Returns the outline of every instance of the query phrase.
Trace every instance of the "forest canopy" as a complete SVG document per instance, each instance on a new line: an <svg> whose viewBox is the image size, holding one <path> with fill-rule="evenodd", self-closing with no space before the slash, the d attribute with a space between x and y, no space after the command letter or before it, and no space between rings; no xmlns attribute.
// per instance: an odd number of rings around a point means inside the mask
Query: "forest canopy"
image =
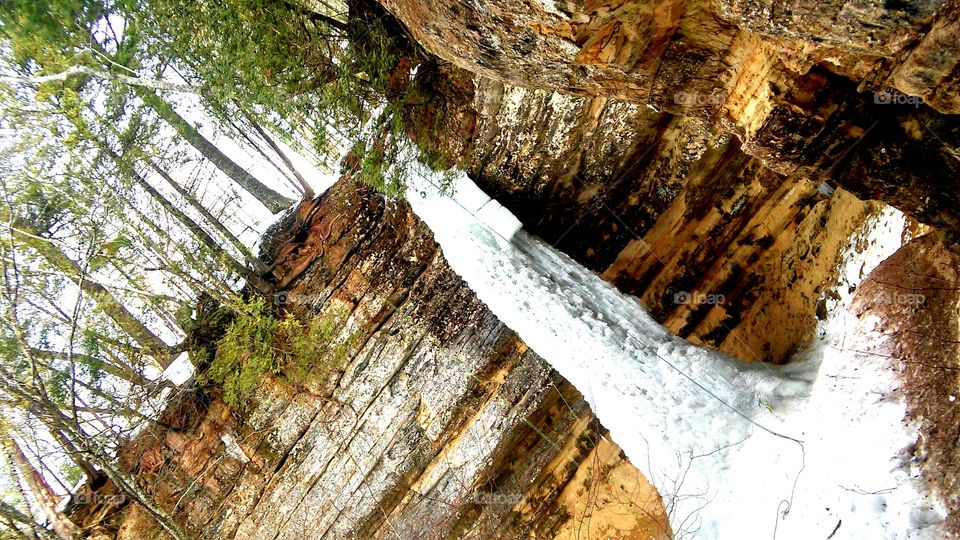
<svg viewBox="0 0 960 540"><path fill-rule="evenodd" d="M0 464L14 481L5 487L0 512L0 537L77 537L77 528L55 502L78 485L112 481L126 497L139 503L173 538L186 538L184 531L116 459L118 448L134 434L157 423L163 403L198 384L226 384L235 402L257 373L294 365L319 345L291 335L319 336L318 343L329 341L339 328L331 319L296 321L266 301L277 289L254 243L275 214L286 212L299 199L312 199L348 152L365 180L394 196L402 191L402 178L387 173L405 138L401 114L410 92L402 83L419 53L379 5L362 1L238 0L191 2L184 0L12 0L0 6L0 129L3 135L0 145L0 259L3 265L0 334L0 439L4 441ZM210 369L215 369L185 386L172 382L170 372ZM267 348L248 355L250 339Z"/></svg>

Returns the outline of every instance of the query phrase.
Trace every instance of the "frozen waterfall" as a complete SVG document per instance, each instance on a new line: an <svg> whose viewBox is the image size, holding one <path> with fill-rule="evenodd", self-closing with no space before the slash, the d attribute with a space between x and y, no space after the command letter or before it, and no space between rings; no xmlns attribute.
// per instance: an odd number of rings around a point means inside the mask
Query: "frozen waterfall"
<svg viewBox="0 0 960 540"><path fill-rule="evenodd" d="M821 509L820 490L831 494L839 489L804 482L811 478L831 480L831 469L838 461L809 453L843 440L809 446L802 441L820 420L803 413L822 410L810 398L819 361L816 357L789 371L764 365L742 363L669 334L640 304L554 248L524 232L515 217L461 174L446 193L430 169L413 164L406 195L417 215L430 226L448 262L497 316L582 393L612 437L661 494L675 537L731 538L827 538L836 523L835 511ZM906 514L880 530L892 537L914 537L917 527ZM858 531L867 533L878 515L866 512L863 528L848 526L838 538ZM905 486L904 499L917 495L891 464L879 477L894 476ZM903 436L896 410L884 411L882 426L892 423ZM803 496L803 516L791 508ZM827 391L824 404L832 405Z"/></svg>

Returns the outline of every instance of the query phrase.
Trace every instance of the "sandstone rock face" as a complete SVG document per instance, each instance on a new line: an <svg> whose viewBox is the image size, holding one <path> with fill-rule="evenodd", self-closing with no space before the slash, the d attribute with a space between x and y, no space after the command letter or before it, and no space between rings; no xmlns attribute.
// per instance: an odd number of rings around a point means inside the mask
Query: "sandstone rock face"
<svg viewBox="0 0 960 540"><path fill-rule="evenodd" d="M789 3L759 0L722 0L716 3L718 11L725 19L735 21L739 26L769 36L784 36L847 50L852 52L883 56L895 55L909 45L942 8L950 2L941 1L887 2L882 3L861 0L846 2L817 2L809 0Z"/></svg>
<svg viewBox="0 0 960 540"><path fill-rule="evenodd" d="M745 152L737 139L703 120L654 111L647 107L600 97L586 98L512 87L450 68L426 77L424 83L443 88L457 86L459 92L445 92L446 106L435 105L447 129L436 138L442 151L455 156L484 189L515 213L529 230L605 277L623 291L638 296L657 319L679 335L744 359L783 362L809 341L819 320L817 311L831 296L840 253L885 210L881 204L863 202L841 188L835 192L800 170L786 176ZM899 227L907 237L921 230L915 222L905 218Z"/></svg>
<svg viewBox="0 0 960 540"><path fill-rule="evenodd" d="M794 78L820 62L875 88L892 87L891 69L904 57L916 54L915 63L931 57L931 49L956 23L956 3L943 0L883 3L871 1L783 2L747 0L601 0L556 2L551 0L452 3L436 0L384 0L382 4L402 21L428 50L468 71L517 86L655 102L677 90L697 91L724 100L743 89L758 90L758 82L776 83L779 76ZM913 88L925 94L947 93L957 68L957 56L949 49L940 54L935 77L926 77ZM676 109L691 110L693 104L673 101ZM949 106L938 107L938 111L957 112Z"/></svg>
<svg viewBox="0 0 960 540"><path fill-rule="evenodd" d="M285 268L302 268L283 300L288 308L300 314L334 311L349 314L328 355L345 354L349 361L332 378L319 376L328 357L316 358L316 370L299 385L278 376L265 379L243 410L232 410L216 398L190 426L146 433L129 453L155 456L149 469L140 465L140 480L199 537L248 539L355 538L577 538L582 526L603 537L668 538L669 532L658 495L609 439L578 393L493 317L445 263L428 229L416 219L405 204L387 201L367 188L344 179L323 196L315 211L306 211L303 232L283 247Z"/></svg>
<svg viewBox="0 0 960 540"><path fill-rule="evenodd" d="M960 124L947 115L960 112L956 105L958 57L954 38L959 12L954 2L725 2L620 0L603 2L502 1L442 2L435 0L383 0L384 6L397 16L429 51L471 73L515 87L591 97L605 97L703 121L710 128L738 137L742 152L759 159L769 170L846 188L861 199L879 199L940 230L950 245L960 240L957 173Z"/></svg>
<svg viewBox="0 0 960 540"><path fill-rule="evenodd" d="M960 27L960 5L952 3L944 8L917 45L909 53L893 72L892 79L897 89L907 94L919 96L939 110L954 112L960 111L960 87L958 87L957 59L960 54L960 43L956 40Z"/></svg>
<svg viewBox="0 0 960 540"><path fill-rule="evenodd" d="M873 321L881 337L873 348L878 351L890 351L877 360L891 362L901 374L898 394L907 400L907 420L918 423L923 434L915 448L909 449L911 459L929 485L930 491L946 501L948 517L945 526L953 535L960 535L960 476L957 470L960 463L960 408L957 404L960 397L960 324L957 307L960 302L960 257L946 249L930 236L924 236L904 246L872 272L857 294L854 308L861 319Z"/></svg>

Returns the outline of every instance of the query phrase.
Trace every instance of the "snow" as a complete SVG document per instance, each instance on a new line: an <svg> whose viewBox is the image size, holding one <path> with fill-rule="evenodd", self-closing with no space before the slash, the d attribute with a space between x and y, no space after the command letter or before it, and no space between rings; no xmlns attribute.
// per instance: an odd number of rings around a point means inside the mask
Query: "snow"
<svg viewBox="0 0 960 540"><path fill-rule="evenodd" d="M250 462L250 459L239 445L233 435L225 432L221 434L220 438L224 445L226 454L235 459L245 464Z"/></svg>
<svg viewBox="0 0 960 540"><path fill-rule="evenodd" d="M649 316L640 304L563 254L522 231L518 219L486 196L463 174L453 183L453 194L443 193L438 176L410 159L407 198L417 215L430 226L450 265L498 317L583 394L602 423L631 460L661 493L676 538L827 538L842 517L843 523L834 538L913 538L933 535L918 528L942 518L933 502L923 501L907 472L893 458L917 437L914 431L901 425L904 404L889 395L894 383L886 365L848 351L840 354L825 344L861 325L860 321L836 318L823 331L823 345L809 352L808 361L784 368L744 364L672 336ZM850 253L843 271L844 289L898 248L903 218L891 212L876 218L879 224L871 234L896 241L874 241L864 254ZM849 294L832 307L835 314L844 314Z"/></svg>
<svg viewBox="0 0 960 540"><path fill-rule="evenodd" d="M536 3L538 5L545 11L558 17L565 19L570 18L559 10L554 0L537 0Z"/></svg>
<svg viewBox="0 0 960 540"><path fill-rule="evenodd" d="M785 525L816 516L816 535L825 537L840 523L834 538L941 538L932 525L943 520L945 514L940 503L927 495L920 482L915 464L901 458L901 451L912 446L918 438L916 425L903 425L905 406L903 398L894 394L898 383L885 356L884 337L875 329L876 319L859 320L847 309L862 278L899 248L904 237L905 218L896 210L887 207L862 231L861 252L851 247L839 272L838 299L828 304L829 318L821 324L819 340L803 355L806 362L821 363L820 371L800 420L804 424L809 472L802 476L798 486L796 517L789 515ZM802 538L801 534L783 537Z"/></svg>

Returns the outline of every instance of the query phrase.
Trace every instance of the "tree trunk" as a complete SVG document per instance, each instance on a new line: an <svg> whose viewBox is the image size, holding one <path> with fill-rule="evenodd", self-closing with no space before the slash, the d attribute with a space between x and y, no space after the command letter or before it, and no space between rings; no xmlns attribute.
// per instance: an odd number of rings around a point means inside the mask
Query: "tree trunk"
<svg viewBox="0 0 960 540"><path fill-rule="evenodd" d="M36 231L31 230L23 223L18 223L16 228L11 228L15 237L38 252L40 256L56 269L72 279L84 292L92 297L101 311L116 323L128 335L137 342L146 354L154 358L162 369L166 369L172 362L170 347L141 322L115 297L103 286L87 276L81 266L71 259L50 240L40 237Z"/></svg>
<svg viewBox="0 0 960 540"><path fill-rule="evenodd" d="M298 11L303 15L317 21L325 23L332 28L341 32L346 33L349 28L348 24L333 17L335 13L333 9L324 3L324 7L330 9L330 13L323 13L311 8L309 3L304 0L287 0L286 3L292 8Z"/></svg>
<svg viewBox="0 0 960 540"><path fill-rule="evenodd" d="M294 201L283 196L261 182L221 151L188 122L168 103L151 90L143 87L134 87L137 94L162 118L168 123L192 146L243 189L255 197L267 208L275 214L289 207Z"/></svg>
<svg viewBox="0 0 960 540"><path fill-rule="evenodd" d="M32 517L25 514L14 507L0 500L0 514L4 519L8 521L8 527L12 528L20 538L27 540L33 540L36 538L41 538L49 540L56 540L57 536L56 534L34 522ZM17 523L21 524L26 527L32 532L34 536L29 536L16 526Z"/></svg>
<svg viewBox="0 0 960 540"><path fill-rule="evenodd" d="M189 540L189 536L174 520L172 516L156 503L152 496L144 491L137 482L135 477L119 469L108 459L103 459L101 464L109 477L125 495L147 510L166 531L176 540Z"/></svg>
<svg viewBox="0 0 960 540"><path fill-rule="evenodd" d="M77 423L63 412L57 404L49 400L45 393L35 387L19 383L4 366L0 364L0 386L12 397L19 398L21 406L35 418L44 424L49 432L54 434L65 450L83 455L83 459L98 466L115 484L120 491L147 510L168 533L176 540L188 540L189 536L174 520L172 516L157 503L152 496L141 488L133 475L118 468L113 456L104 451L102 443L89 434L85 433Z"/></svg>
<svg viewBox="0 0 960 540"><path fill-rule="evenodd" d="M175 318L176 309L171 310L148 302L147 308L163 322L167 330L176 333L184 333L180 327ZM125 280L130 283L139 283L142 278L135 276L125 268L123 264L117 261L110 261L111 266ZM177 307L184 305L177 298ZM139 266L136 271L142 271L143 267ZM141 289L146 289L150 286L138 287Z"/></svg>
<svg viewBox="0 0 960 540"><path fill-rule="evenodd" d="M240 252L253 270L259 274L265 274L268 270L267 265L251 253L249 248L242 243L222 222L200 203L196 196L185 189L164 170L150 159L147 164L158 174L202 216L226 239Z"/></svg>
<svg viewBox="0 0 960 540"><path fill-rule="evenodd" d="M312 199L315 194L313 189L292 162L283 150L270 135L247 112L240 109L245 118L258 134L271 148L279 157L287 168L294 176L303 191L303 197L306 199Z"/></svg>
<svg viewBox="0 0 960 540"><path fill-rule="evenodd" d="M55 494L41 474L31 464L14 438L8 435L5 446L21 478L27 486L52 528L61 539L68 540L79 538L80 532L78 527L57 509L58 502Z"/></svg>
<svg viewBox="0 0 960 540"><path fill-rule="evenodd" d="M140 487L134 476L118 468L114 462L112 457L97 450L96 446L91 444L86 434L79 430L58 408L50 413L48 428L63 427L68 438L76 439L76 446L82 447L90 460L100 467L104 472L124 494L149 512L166 531L176 540L188 540L189 536L185 532L174 520L172 516L157 503L154 498Z"/></svg>
<svg viewBox="0 0 960 540"><path fill-rule="evenodd" d="M51 434L57 441L66 454L75 465L82 470L87 477L87 481L92 483L97 479L103 477L103 473L98 470L91 462L83 458L79 449L59 430L51 430Z"/></svg>
<svg viewBox="0 0 960 540"><path fill-rule="evenodd" d="M194 265L193 269L204 274L207 279L196 279L187 272L183 271L176 262L171 260L164 247L153 241L145 228L159 236L165 235L166 231L132 204L127 205L145 227L140 226L131 222L131 226L140 236L147 248L155 254L165 267L164 269L180 278L198 295L203 291L226 305L236 308L237 304L235 300L237 295L223 280L208 273L202 266L202 261L196 260L196 255L178 247L185 261Z"/></svg>
<svg viewBox="0 0 960 540"><path fill-rule="evenodd" d="M235 259L208 233L197 223L158 191L118 155L105 147L105 150L123 172L127 176L138 186L145 191L188 230L198 238L202 244L214 254L215 258L222 259L230 268L243 278L256 290L264 294L269 294L273 293L273 287L251 269Z"/></svg>
<svg viewBox="0 0 960 540"><path fill-rule="evenodd" d="M289 183L302 197L303 195L303 189L290 176L289 172L282 164L278 164L276 159L267 153L262 143L255 140L253 136L249 133L250 128L245 125L241 127L232 118L236 115L227 112L223 106L208 97L206 100L209 108L225 123L231 127L234 132L241 137L282 176L285 181ZM240 110L239 106L235 107Z"/></svg>

